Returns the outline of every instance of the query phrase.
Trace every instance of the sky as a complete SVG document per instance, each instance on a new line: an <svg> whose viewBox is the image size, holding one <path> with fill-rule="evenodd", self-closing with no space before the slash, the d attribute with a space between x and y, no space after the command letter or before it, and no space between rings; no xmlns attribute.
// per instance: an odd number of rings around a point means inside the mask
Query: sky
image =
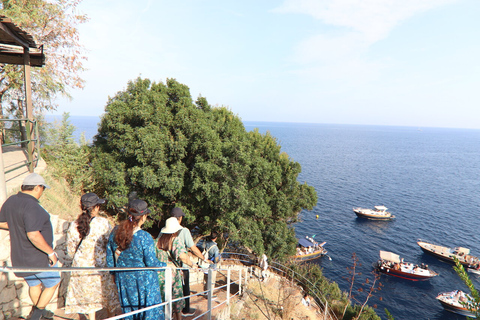
<svg viewBox="0 0 480 320"><path fill-rule="evenodd" d="M226 106L245 121L294 122L429 127L480 128L480 0L200 0L83 0L78 9L89 17L89 21L79 27L80 42L85 46L88 59L83 77L86 81L85 89L71 91L72 101L61 99L55 115L69 111L70 115L97 116L102 114L108 99L126 88L128 82L139 77L165 83L167 78L173 78L189 87L193 100L202 95L213 106Z"/></svg>

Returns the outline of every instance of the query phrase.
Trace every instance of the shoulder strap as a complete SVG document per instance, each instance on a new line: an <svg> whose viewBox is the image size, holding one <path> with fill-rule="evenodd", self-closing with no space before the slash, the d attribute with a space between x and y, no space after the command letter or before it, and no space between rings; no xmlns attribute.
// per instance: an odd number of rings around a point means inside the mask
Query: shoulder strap
<svg viewBox="0 0 480 320"><path fill-rule="evenodd" d="M175 260L171 251L172 250L168 250L167 252L169 256L171 262L178 268L180 268L181 267L177 261Z"/></svg>

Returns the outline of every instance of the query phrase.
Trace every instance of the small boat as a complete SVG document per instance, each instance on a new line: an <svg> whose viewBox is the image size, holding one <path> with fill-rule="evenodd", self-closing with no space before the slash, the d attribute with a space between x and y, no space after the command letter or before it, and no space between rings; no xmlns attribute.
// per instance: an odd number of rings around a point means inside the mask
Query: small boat
<svg viewBox="0 0 480 320"><path fill-rule="evenodd" d="M392 213L386 211L388 208L384 206L375 206L374 209L370 209L357 207L358 208L353 208L353 210L357 216L358 217L377 220L389 220L395 218L395 216L391 214Z"/></svg>
<svg viewBox="0 0 480 320"><path fill-rule="evenodd" d="M324 246L327 242L317 243L313 238L306 236L306 239L298 239L297 252L295 256L294 255L294 260L299 261L307 261L315 259L325 255L328 253Z"/></svg>
<svg viewBox="0 0 480 320"><path fill-rule="evenodd" d="M442 260L454 263L455 256L463 266L467 268L468 271L476 273L480 273L480 260L477 256L470 255L470 249L462 247L451 248L427 242L422 240L418 240L417 243L421 248L424 252L432 255Z"/></svg>
<svg viewBox="0 0 480 320"><path fill-rule="evenodd" d="M375 266L378 271L382 273L400 278L409 280L414 281L425 281L439 274L429 269L428 266L423 264L419 266L412 263L404 262L400 258L397 254L390 252L380 250L380 258Z"/></svg>
<svg viewBox="0 0 480 320"><path fill-rule="evenodd" d="M466 303L474 300L472 298L469 294L465 294L462 290L456 290L451 292L440 293L436 298L441 304L445 310L465 316L475 318L476 315L465 306L462 302Z"/></svg>

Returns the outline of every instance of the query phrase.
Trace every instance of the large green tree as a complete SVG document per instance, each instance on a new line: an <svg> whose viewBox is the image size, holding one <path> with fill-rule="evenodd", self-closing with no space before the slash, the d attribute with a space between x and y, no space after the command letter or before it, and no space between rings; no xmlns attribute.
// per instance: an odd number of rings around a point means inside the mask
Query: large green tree
<svg viewBox="0 0 480 320"><path fill-rule="evenodd" d="M257 131L247 132L239 117L224 107L211 107L203 96L193 102L188 87L170 78L165 84L139 78L129 83L127 89L118 93L108 101L94 144L92 163L98 191L105 195L113 206L120 207L126 203L128 192L135 191L150 204L154 212L153 219L163 222L173 206L181 206L187 213L187 222L198 227L203 235L213 230L223 232L226 240L242 244L258 253L266 251L271 256L280 258L293 253L296 241L294 231L289 225L296 221L298 213L303 209L312 209L318 199L313 187L298 182L297 177L301 170L300 165L281 152L276 139L269 134L261 134Z"/></svg>
<svg viewBox="0 0 480 320"><path fill-rule="evenodd" d="M22 29L32 35L37 45L43 45L46 61L45 66L41 68L32 68L31 78L33 107L37 111L56 109L55 99L59 96L70 97L68 89L83 88L84 82L80 75L83 70L86 59L82 46L79 41L78 26L86 21L86 16L78 13L77 7L81 0L0 0L3 7L0 14L8 17ZM16 114L18 110L17 99L24 99L24 79L23 66L0 64L0 115L11 113Z"/></svg>

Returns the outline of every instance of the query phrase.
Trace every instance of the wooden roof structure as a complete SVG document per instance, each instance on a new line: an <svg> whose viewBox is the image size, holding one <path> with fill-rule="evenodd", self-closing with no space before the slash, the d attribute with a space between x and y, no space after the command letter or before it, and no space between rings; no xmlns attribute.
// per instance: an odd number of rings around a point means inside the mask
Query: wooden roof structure
<svg viewBox="0 0 480 320"><path fill-rule="evenodd" d="M38 47L31 35L24 31L13 22L10 18L0 15L0 63L20 65L24 65L25 63L24 57L25 51L28 51L30 62L30 66L35 67L41 67L45 65L45 56L43 52L43 46Z"/></svg>
<svg viewBox="0 0 480 320"><path fill-rule="evenodd" d="M13 22L10 18L0 15L0 64L6 64L23 65L24 73L25 102L26 106L26 118L33 121L33 113L30 69L32 67L43 67L45 64L45 56L43 52L43 46L38 47L31 35L24 31ZM2 146L0 141L0 199L6 199L6 188L4 170ZM33 132L33 123L30 121L30 135L27 147L27 154L29 161L29 171L33 173L33 155L34 151Z"/></svg>

